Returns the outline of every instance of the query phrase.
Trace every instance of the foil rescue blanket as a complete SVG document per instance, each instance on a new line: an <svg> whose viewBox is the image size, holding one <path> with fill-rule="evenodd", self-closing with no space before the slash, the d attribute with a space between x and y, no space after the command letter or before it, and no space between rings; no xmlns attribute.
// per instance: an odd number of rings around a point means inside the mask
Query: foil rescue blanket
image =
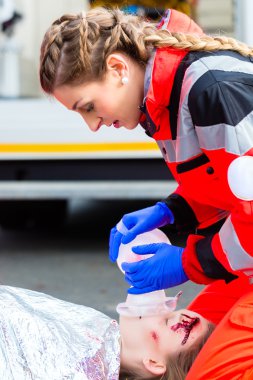
<svg viewBox="0 0 253 380"><path fill-rule="evenodd" d="M114 380L118 379L120 360L119 327L117 322L91 308L66 302L38 292L7 286L0 286L0 380L98 380L103 379Z"/></svg>

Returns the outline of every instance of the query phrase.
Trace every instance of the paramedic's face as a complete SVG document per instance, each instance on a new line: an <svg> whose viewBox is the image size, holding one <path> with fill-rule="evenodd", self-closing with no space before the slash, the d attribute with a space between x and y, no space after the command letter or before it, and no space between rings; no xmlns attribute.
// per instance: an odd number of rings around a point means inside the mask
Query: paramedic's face
<svg viewBox="0 0 253 380"><path fill-rule="evenodd" d="M130 352L136 349L147 357L149 354L154 360L162 360L166 364L168 358L172 355L184 351L188 349L203 336L206 334L208 326L208 321L198 314L192 311L182 309L170 313L166 316L142 317L120 317L120 326L123 351L126 349L125 353ZM123 357L123 361L122 365L124 365L124 354Z"/></svg>
<svg viewBox="0 0 253 380"><path fill-rule="evenodd" d="M135 128L138 124L141 112L138 107L142 104L143 98L143 94L144 72L139 68L134 66L133 70L116 70L113 67L108 71L103 81L91 82L75 86L70 86L66 85L56 88L53 94L57 100L70 110L73 110L79 113L92 132L99 131L102 125L117 128L124 127L130 130ZM122 77L127 76L129 81L126 85L122 83Z"/></svg>

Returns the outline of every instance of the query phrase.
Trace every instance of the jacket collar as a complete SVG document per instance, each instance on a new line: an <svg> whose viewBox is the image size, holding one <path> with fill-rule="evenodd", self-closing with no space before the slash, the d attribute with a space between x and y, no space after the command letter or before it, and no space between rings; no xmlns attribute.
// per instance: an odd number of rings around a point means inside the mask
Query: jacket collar
<svg viewBox="0 0 253 380"><path fill-rule="evenodd" d="M140 108L143 113L140 119L140 123L148 135L153 136L157 129L158 128L160 115L163 109L169 105L171 92L176 71L182 59L187 53L187 51L179 50L168 47L169 48L164 48L154 49L148 62L146 69L144 81L144 95L143 104ZM165 14L157 28L160 29L166 29L172 32L179 31L185 33L191 33L201 35L203 34L202 29L192 20L186 15L175 10L168 10ZM152 103L152 107L150 107L150 103Z"/></svg>

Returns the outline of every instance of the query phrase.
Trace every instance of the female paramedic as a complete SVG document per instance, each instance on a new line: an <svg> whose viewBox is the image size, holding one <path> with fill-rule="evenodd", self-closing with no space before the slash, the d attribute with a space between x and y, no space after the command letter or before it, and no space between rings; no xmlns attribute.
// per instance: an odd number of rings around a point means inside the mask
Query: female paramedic
<svg viewBox="0 0 253 380"><path fill-rule="evenodd" d="M124 231L113 228L110 237L110 257L112 261L116 260L120 243L128 243L138 234L172 223L178 231L190 231L185 248L164 244L134 247L135 252L140 254L153 253L151 259L132 264L125 264L126 280L133 286L129 292L142 293L174 286L189 280L206 284L218 279L224 279L227 283L244 273L251 278L253 271L253 246L251 240L253 229L253 209L251 201L242 200L229 188L228 173L233 162L241 158L250 158L246 167L252 169L253 141L253 50L244 44L231 38L207 36L189 17L175 10L169 10L158 26L139 17L114 9L95 8L85 13L62 16L54 22L45 35L41 48L40 79L43 90L54 97L70 110L78 112L92 131L97 132L103 125L116 128L124 127L130 131L140 123L145 133L155 139L167 164L178 184L177 189L165 199L150 207L123 216L121 222L124 226ZM252 177L247 181L249 189L253 190ZM205 237L204 232L207 228L213 232ZM241 170L234 171L242 175Z"/></svg>

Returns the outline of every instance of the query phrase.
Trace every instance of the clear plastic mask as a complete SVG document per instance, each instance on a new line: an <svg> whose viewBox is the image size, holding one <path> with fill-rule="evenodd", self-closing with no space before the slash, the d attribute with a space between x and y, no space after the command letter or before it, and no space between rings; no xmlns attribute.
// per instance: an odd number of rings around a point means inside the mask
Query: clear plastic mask
<svg viewBox="0 0 253 380"><path fill-rule="evenodd" d="M132 294L128 294L125 302L118 304L116 310L120 315L130 317L162 315L167 314L175 310L177 305L178 300L182 293L181 291L174 297L167 297L164 290L160 290L152 292L138 295ZM120 244L117 262L120 270L124 273L121 265L123 262L127 262L131 263L147 259L153 256L153 254L147 255L141 255L135 254L132 250L133 245L134 246L155 243L164 243L171 244L168 238L160 229L154 229L154 230L138 235L134 240L127 244ZM127 229L121 221L120 221L116 228L124 235L127 233Z"/></svg>
<svg viewBox="0 0 253 380"><path fill-rule="evenodd" d="M182 293L183 292L179 292L175 297L167 297L164 290L161 290L152 292L138 295L128 294L126 301L123 303L118 304L116 309L119 314L123 316L130 317L149 317L157 315L163 315L168 314L176 309L177 304L178 300Z"/></svg>

